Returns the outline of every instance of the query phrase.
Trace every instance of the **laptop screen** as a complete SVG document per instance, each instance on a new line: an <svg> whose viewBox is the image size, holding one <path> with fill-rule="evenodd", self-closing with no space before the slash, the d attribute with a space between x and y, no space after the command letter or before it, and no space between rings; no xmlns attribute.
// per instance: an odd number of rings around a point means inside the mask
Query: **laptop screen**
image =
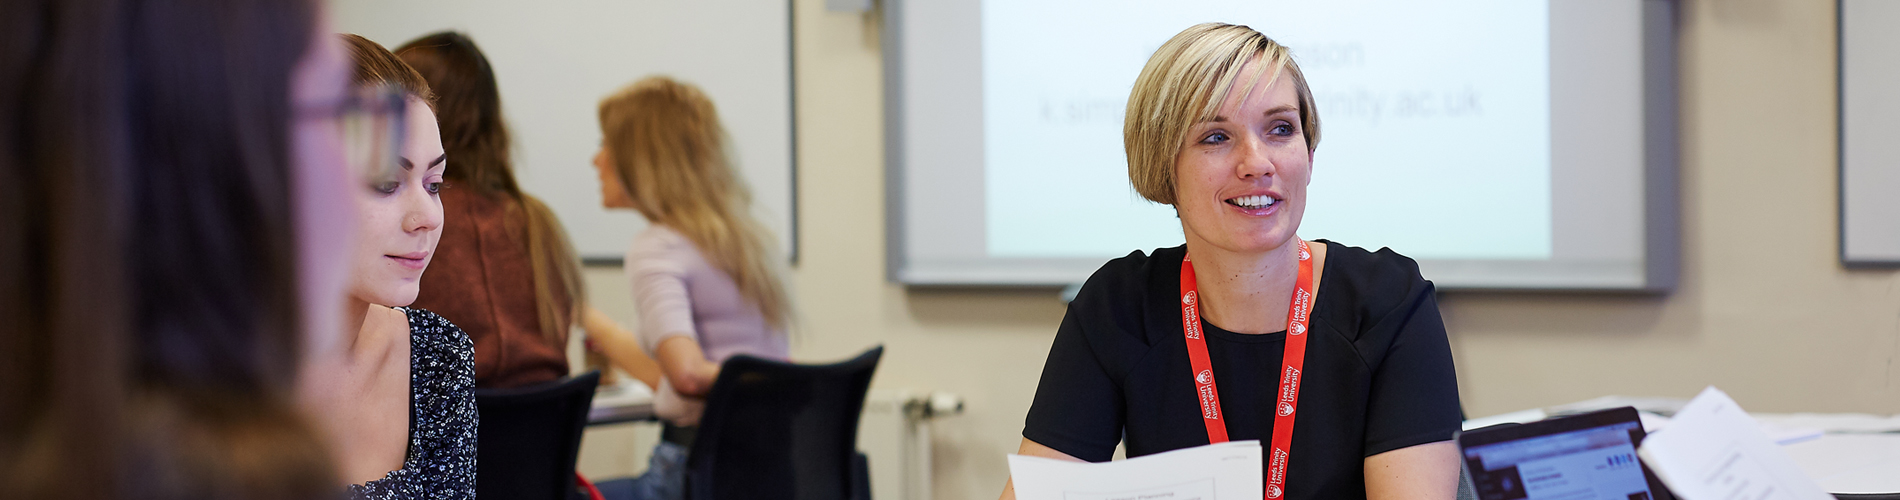
<svg viewBox="0 0 1900 500"><path fill-rule="evenodd" d="M1479 498L1485 500L1660 500L1651 493L1650 483L1637 458L1636 447L1643 435L1640 422L1631 419L1626 421L1517 438L1463 447L1464 458ZM1532 430L1527 427L1515 433Z"/></svg>

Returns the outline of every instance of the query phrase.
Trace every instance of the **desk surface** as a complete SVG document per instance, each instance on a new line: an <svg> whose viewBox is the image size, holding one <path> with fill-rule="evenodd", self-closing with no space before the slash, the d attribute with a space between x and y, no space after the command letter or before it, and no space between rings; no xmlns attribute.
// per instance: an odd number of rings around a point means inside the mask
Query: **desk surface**
<svg viewBox="0 0 1900 500"><path fill-rule="evenodd" d="M1797 441L1784 441L1782 448L1809 477L1829 493L1900 493L1900 416L1882 416L1863 414L1794 414L1750 413L1775 438L1801 439ZM1687 401L1668 398L1637 398L1611 396L1557 407L1526 410L1465 421L1465 430L1501 423L1521 423L1544 419L1549 415L1631 405L1646 412L1641 414L1645 428L1651 431L1668 424L1669 419L1647 412L1660 410L1672 413ZM1820 437L1794 437L1803 434Z"/></svg>
<svg viewBox="0 0 1900 500"><path fill-rule="evenodd" d="M620 384L602 388L596 392L588 417L587 426L603 425L627 422L654 420L653 394L649 388L639 381L627 377Z"/></svg>
<svg viewBox="0 0 1900 500"><path fill-rule="evenodd" d="M1816 439L1784 445L1784 449L1802 470L1825 490L1832 493L1889 493L1900 492L1900 434L1825 434Z"/></svg>

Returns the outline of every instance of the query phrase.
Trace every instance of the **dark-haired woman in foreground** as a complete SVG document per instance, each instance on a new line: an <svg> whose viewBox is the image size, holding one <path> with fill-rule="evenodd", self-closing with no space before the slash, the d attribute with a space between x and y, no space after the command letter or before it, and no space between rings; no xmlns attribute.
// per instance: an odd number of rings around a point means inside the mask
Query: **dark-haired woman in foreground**
<svg viewBox="0 0 1900 500"><path fill-rule="evenodd" d="M23 0L0 3L0 162L0 499L332 499L338 490L330 453L294 405L293 388L302 354L336 345L345 263L341 258L353 231L342 123L364 117L346 91L348 70L340 45L321 28L322 11L316 2L232 0L185 2L126 2L107 0Z"/></svg>
<svg viewBox="0 0 1900 500"><path fill-rule="evenodd" d="M315 359L302 384L304 403L321 417L320 423L338 454L340 471L353 499L468 499L474 496L477 417L474 396L473 344L457 327L430 311L404 307L415 300L422 274L434 252L444 220L438 195L447 163L430 106L430 91L419 75L381 46L357 35L343 35L355 63L354 82L360 92L388 89L404 103L403 139L392 162L374 166L365 182L355 188L359 217L345 325L354 333L334 356Z"/></svg>

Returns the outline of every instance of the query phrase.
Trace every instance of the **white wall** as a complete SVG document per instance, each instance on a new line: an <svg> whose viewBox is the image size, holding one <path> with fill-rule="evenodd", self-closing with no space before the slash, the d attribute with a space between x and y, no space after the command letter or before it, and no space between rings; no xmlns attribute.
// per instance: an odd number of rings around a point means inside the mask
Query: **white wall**
<svg viewBox="0 0 1900 500"><path fill-rule="evenodd" d="M784 0L564 0L552 3L499 0L330 0L330 13L337 31L359 34L392 49L426 34L451 29L464 33L479 45L493 66L514 145L515 174L524 189L540 197L561 219L582 257L617 259L624 254L627 242L646 224L632 210L603 210L592 160L602 141L596 114L600 100L645 76L665 75L696 85L715 101L721 123L732 136L733 161L752 187L755 214L784 241L791 241L791 136L786 12ZM456 158L448 158L448 169L455 169Z"/></svg>
<svg viewBox="0 0 1900 500"><path fill-rule="evenodd" d="M1836 262L1834 2L1825 0L1682 0L1683 277L1680 291L1664 296L1463 294L1442 297L1468 412L1475 416L1584 399L1607 394L1689 396L1706 384L1720 385L1750 410L1900 413L1900 272L1843 270ZM882 76L876 16L826 12L822 0L795 0L801 259L793 274L799 317L793 356L808 361L838 360L877 342L888 346L875 387L948 390L966 396L968 413L940 421L935 427L936 493L940 499L989 498L998 492L1008 472L1002 456L1014 450L1050 342L1064 309L1053 293L909 290L884 281ZM590 290L625 287L616 268L589 271ZM631 303L610 303L609 293L595 292L601 307L629 322Z"/></svg>

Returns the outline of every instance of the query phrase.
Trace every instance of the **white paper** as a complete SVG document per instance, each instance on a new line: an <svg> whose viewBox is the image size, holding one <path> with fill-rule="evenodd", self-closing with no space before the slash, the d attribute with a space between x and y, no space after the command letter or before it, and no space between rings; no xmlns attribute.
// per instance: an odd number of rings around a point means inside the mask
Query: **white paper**
<svg viewBox="0 0 1900 500"><path fill-rule="evenodd" d="M1803 473L1788 454L1773 442L1757 423L1723 392L1713 387L1708 387L1675 415L1667 427L1646 438L1639 448L1639 455L1676 495L1686 500L1830 500L1834 498Z"/></svg>
<svg viewBox="0 0 1900 500"><path fill-rule="evenodd" d="M1097 463L1078 462L1010 454L1008 460L1016 497L1022 500L1255 500L1263 497L1262 448L1258 440L1228 442L1172 451L1130 459Z"/></svg>
<svg viewBox="0 0 1900 500"><path fill-rule="evenodd" d="M1786 424L1779 420L1763 418L1761 414L1751 415L1764 433L1774 442L1779 445L1787 445L1812 440L1821 437L1824 433L1823 429L1812 427ZM1646 412L1639 412L1645 431L1649 433L1658 432L1669 425L1670 418Z"/></svg>

